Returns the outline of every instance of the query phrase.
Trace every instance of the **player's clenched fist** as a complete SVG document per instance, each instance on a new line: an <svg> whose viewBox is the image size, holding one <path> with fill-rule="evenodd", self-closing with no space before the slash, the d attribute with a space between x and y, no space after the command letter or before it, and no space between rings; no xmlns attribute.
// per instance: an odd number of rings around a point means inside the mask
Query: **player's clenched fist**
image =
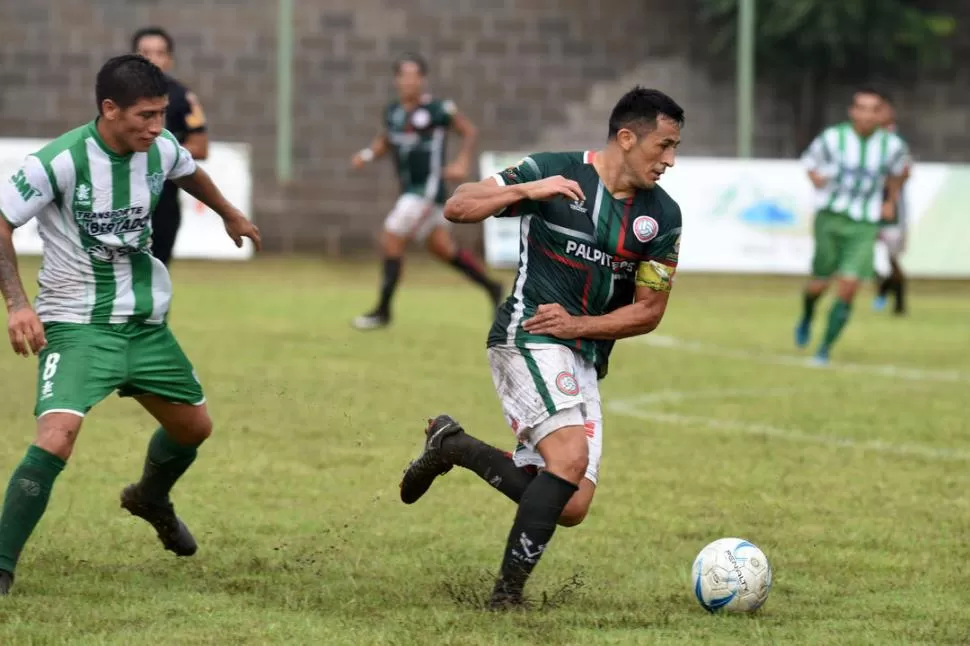
<svg viewBox="0 0 970 646"><path fill-rule="evenodd" d="M540 180L527 183L523 185L527 198L535 201L542 201L551 199L561 194L571 200L585 200L585 197L579 185L576 181L568 179L560 175L556 175Z"/></svg>
<svg viewBox="0 0 970 646"><path fill-rule="evenodd" d="M29 356L31 352L35 355L39 354L46 345L46 340L43 325L31 307L23 307L8 314L8 332L11 345L15 353L25 357Z"/></svg>

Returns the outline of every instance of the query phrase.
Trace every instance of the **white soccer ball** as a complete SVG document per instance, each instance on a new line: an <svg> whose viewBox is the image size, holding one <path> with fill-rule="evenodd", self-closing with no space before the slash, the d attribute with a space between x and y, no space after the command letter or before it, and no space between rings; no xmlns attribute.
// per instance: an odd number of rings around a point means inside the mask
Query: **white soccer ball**
<svg viewBox="0 0 970 646"><path fill-rule="evenodd" d="M740 613L753 612L762 606L767 599L772 583L772 570L767 558L761 550L749 541L739 538L723 538L714 541L704 547L693 562L693 591L701 606L712 613L722 611Z"/></svg>

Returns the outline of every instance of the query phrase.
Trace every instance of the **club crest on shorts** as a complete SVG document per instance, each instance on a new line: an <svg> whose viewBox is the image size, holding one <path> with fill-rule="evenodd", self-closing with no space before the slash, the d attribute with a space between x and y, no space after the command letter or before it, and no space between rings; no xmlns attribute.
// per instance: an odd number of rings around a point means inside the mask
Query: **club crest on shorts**
<svg viewBox="0 0 970 646"><path fill-rule="evenodd" d="M642 243L648 242L657 236L659 230L659 226L656 220L649 216L645 215L636 217L633 223L633 232L636 238Z"/></svg>
<svg viewBox="0 0 970 646"><path fill-rule="evenodd" d="M580 390L578 382L573 374L564 370L558 374L556 378L556 387L564 394L570 396L574 396L579 394Z"/></svg>

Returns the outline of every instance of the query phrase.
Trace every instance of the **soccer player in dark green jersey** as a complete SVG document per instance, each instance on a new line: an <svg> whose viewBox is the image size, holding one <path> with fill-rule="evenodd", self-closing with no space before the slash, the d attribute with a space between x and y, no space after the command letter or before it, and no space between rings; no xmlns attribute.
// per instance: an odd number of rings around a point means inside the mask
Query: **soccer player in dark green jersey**
<svg viewBox="0 0 970 646"><path fill-rule="evenodd" d="M489 217L520 216L520 258L513 292L498 311L486 343L494 384L509 425L519 442L511 455L475 439L447 414L428 421L422 454L406 468L401 484L401 501L410 504L421 498L437 477L457 466L468 468L519 505L490 604L494 609L522 605L525 582L547 547L557 524L574 527L586 517L596 488L602 447L602 415L597 381L605 377L610 354L615 340L649 333L657 327L666 309L679 254L681 215L678 205L656 182L674 163L685 113L675 101L659 91L637 87L622 97L610 114L607 145L600 151L533 154L489 179L460 186L446 205L446 216L453 222L479 222Z"/></svg>
<svg viewBox="0 0 970 646"><path fill-rule="evenodd" d="M427 63L419 56L407 53L393 64L398 98L387 106L384 112L382 129L370 146L355 154L351 162L356 170L389 152L393 152L400 188L398 200L386 219L382 237L383 275L378 304L372 311L355 319L353 324L359 329L372 329L387 326L391 320L391 301L400 278L403 255L410 239L422 240L433 255L457 269L487 292L494 307L498 307L503 291L501 285L487 276L481 262L467 250L459 248L451 235L442 209L448 195L445 181L463 181L468 175L477 138L477 130L470 120L457 109L453 101L436 99L426 92ZM462 145L453 163L446 164L446 141L450 128L462 136Z"/></svg>

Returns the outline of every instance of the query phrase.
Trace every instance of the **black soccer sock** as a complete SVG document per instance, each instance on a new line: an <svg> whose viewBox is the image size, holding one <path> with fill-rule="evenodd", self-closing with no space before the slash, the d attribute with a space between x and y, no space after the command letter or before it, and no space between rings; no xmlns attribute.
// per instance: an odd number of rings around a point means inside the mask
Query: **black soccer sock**
<svg viewBox="0 0 970 646"><path fill-rule="evenodd" d="M141 480L138 484L140 489L145 496L154 501L167 501L171 490L176 482L196 459L198 446L188 446L179 444L172 439L164 429L159 427L150 441Z"/></svg>
<svg viewBox="0 0 970 646"><path fill-rule="evenodd" d="M445 438L442 444L442 455L450 462L474 472L487 483L516 503L520 502L524 493L535 477L535 473L516 466L510 454L485 443L465 433Z"/></svg>
<svg viewBox="0 0 970 646"><path fill-rule="evenodd" d="M892 275L881 280L879 284L879 289L878 294L880 298L885 298L894 286L894 280Z"/></svg>
<svg viewBox="0 0 970 646"><path fill-rule="evenodd" d="M900 274L896 279L893 288L895 299L895 313L905 313L905 278Z"/></svg>
<svg viewBox="0 0 970 646"><path fill-rule="evenodd" d="M385 258L383 266L383 278L380 293L380 301L376 312L385 316L390 314L390 304L397 287L400 276L402 265L402 258Z"/></svg>
<svg viewBox="0 0 970 646"><path fill-rule="evenodd" d="M536 476L523 495L509 536L501 568L501 574L493 592L493 600L520 598L526 582L554 534L559 517L573 494L578 490L578 486L544 470Z"/></svg>
<svg viewBox="0 0 970 646"><path fill-rule="evenodd" d="M484 269L476 259L466 250L460 248L449 263L475 283L485 288L490 290L494 287L495 283L485 275Z"/></svg>
<svg viewBox="0 0 970 646"><path fill-rule="evenodd" d="M819 294L813 294L807 291L805 291L803 299L803 308L802 323L806 325L810 324L813 318L816 304L821 295Z"/></svg>

